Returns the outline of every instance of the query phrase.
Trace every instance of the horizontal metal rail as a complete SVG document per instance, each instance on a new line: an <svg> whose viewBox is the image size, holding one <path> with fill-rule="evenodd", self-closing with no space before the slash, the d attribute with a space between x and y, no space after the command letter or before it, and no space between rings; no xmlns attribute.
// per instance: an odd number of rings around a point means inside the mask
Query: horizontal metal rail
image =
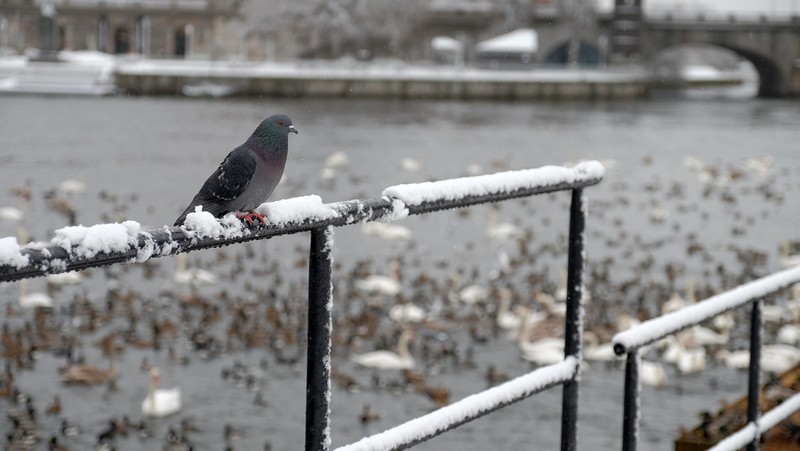
<svg viewBox="0 0 800 451"><path fill-rule="evenodd" d="M760 432L765 430L766 416L762 419L760 410L761 376L760 359L763 335L763 298L800 282L800 265L755 280L676 311L647 321L626 331L616 334L612 339L615 353L620 356L627 353L624 394L622 444L623 451L633 451L637 450L640 415L640 390L639 373L641 348L687 328L701 323L731 310L752 304L752 312L750 318L750 353L748 379L747 425L740 434L735 434L735 443L739 446L727 445L719 449L737 449L746 445L749 451L757 451ZM800 403L794 397L771 411L770 422L785 418L800 408Z"/></svg>
<svg viewBox="0 0 800 451"><path fill-rule="evenodd" d="M761 434L769 430L785 419L789 418L792 414L800 409L800 393L793 396L763 415L758 423L749 423L741 429L715 445L708 451L734 451L742 448L746 446L759 438Z"/></svg>
<svg viewBox="0 0 800 451"><path fill-rule="evenodd" d="M696 325L728 311L744 305L786 288L800 281L800 266L783 270L742 285L729 291L715 295L699 302L671 313L648 320L630 329L616 334L613 338L614 350L617 355L622 355L635 349L655 342L689 327Z"/></svg>
<svg viewBox="0 0 800 451"><path fill-rule="evenodd" d="M166 227L137 233L126 250L114 252L99 252L88 257L58 244L48 243L35 243L22 248L21 253L30 263L17 267L0 263L0 282L10 281L56 273L126 262L145 261L151 258L308 231L329 226L341 226L373 220L389 220L401 217L552 192L576 189L597 184L602 180L603 168L599 162L584 162L572 168L558 167L545 167L520 171L509 171L488 175L411 185L401 185L384 189L384 197L364 200L353 200L319 205L315 211L283 221L244 229L242 233L222 234L218 236L203 236L185 227ZM448 188L453 181L458 181L467 186L474 183L487 188L449 198L446 193L454 193L453 189L445 190L440 197L419 201L413 198L406 202L399 197L422 185L427 192L433 192L440 187ZM503 183L510 177L522 177L516 184Z"/></svg>
<svg viewBox="0 0 800 451"><path fill-rule="evenodd" d="M324 204L317 195L263 204L260 208L269 220L269 224L246 227L238 220L216 220L207 213L199 212L188 215L185 226L142 231L136 222L59 229L50 243L33 243L17 249L4 245L0 252L0 282L125 262L140 262L157 257L307 231L311 232L309 260L307 384L306 393L306 451L327 451L330 446L330 390L332 285L331 276L333 227L373 220L397 220L406 216L564 190L572 191L569 238L567 311L565 317L565 361L542 368L497 387L482 392L374 437L369 437L344 449L403 449L558 384L563 384L561 451L576 450L579 371L582 355L582 345L586 200L582 188L599 183L605 171L599 162L588 161L571 168L553 166L432 182L393 186L384 190L381 198Z"/></svg>
<svg viewBox="0 0 800 451"><path fill-rule="evenodd" d="M579 361L574 357L567 357L563 362L543 367L532 372L468 397L432 412L375 435L364 438L357 442L336 449L336 451L354 451L397 450L406 449L468 422L545 390L573 379L579 368Z"/></svg>

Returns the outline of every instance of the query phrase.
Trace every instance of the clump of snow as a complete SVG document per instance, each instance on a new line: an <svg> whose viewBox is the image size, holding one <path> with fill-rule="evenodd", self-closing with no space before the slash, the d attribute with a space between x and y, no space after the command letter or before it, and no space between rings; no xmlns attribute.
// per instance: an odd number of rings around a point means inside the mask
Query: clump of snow
<svg viewBox="0 0 800 451"><path fill-rule="evenodd" d="M215 216L208 212L202 210L202 206L196 206L195 211L187 215L184 224L184 228L193 233L189 233L190 236L198 238L217 238L221 236L224 230L222 226Z"/></svg>
<svg viewBox="0 0 800 451"><path fill-rule="evenodd" d="M28 256L24 255L20 252L20 247L15 237L0 238L0 266L11 266L17 269L19 269L29 264L29 260Z"/></svg>
<svg viewBox="0 0 800 451"><path fill-rule="evenodd" d="M398 426L378 434L364 438L355 443L338 448L337 451L365 451L403 448L407 444L422 441L500 407L520 400L553 385L570 380L576 373L579 366L576 357L568 356L562 362L544 367L495 387L473 395L423 416L416 418Z"/></svg>
<svg viewBox="0 0 800 451"><path fill-rule="evenodd" d="M49 262L49 269L54 272L58 273L61 272L65 272L67 269L67 261L63 259L54 259ZM49 258L48 254L45 258ZM44 256L44 251L43 254Z"/></svg>
<svg viewBox="0 0 800 451"><path fill-rule="evenodd" d="M140 263L149 260L155 252L156 247L156 243L154 238L151 233L145 232L141 232L140 235L143 239L144 237L143 243L139 248L136 256L135 261Z"/></svg>
<svg viewBox="0 0 800 451"><path fill-rule="evenodd" d="M132 246L137 246L137 236L141 227L136 221L126 221L122 223L106 224L100 224L89 227L79 226L73 226L55 230L56 236L51 240L51 244L64 248L72 255L84 258L91 258L100 253L125 252Z"/></svg>
<svg viewBox="0 0 800 451"><path fill-rule="evenodd" d="M399 220L408 217L409 211L405 203L401 200L397 198L392 198L388 199L391 203L391 209L386 212L382 217L378 218L379 221L384 222L389 222Z"/></svg>
<svg viewBox="0 0 800 451"><path fill-rule="evenodd" d="M310 195L265 203L256 208L258 212L266 215L268 223L280 226L290 223L301 223L307 220L314 221L322 221L335 218L340 215L339 211L330 205L323 204L319 195Z"/></svg>
<svg viewBox="0 0 800 451"><path fill-rule="evenodd" d="M325 244L323 250L328 257L328 259L332 261L333 258L332 255L334 243L334 234L333 227L329 225L326 227L324 235L325 237Z"/></svg>
<svg viewBox="0 0 800 451"><path fill-rule="evenodd" d="M241 220L231 213L226 215L219 220L209 212L202 210L202 206L196 206L194 212L188 214L183 226L181 228L188 237L197 239L212 238L210 239L229 238L241 238L245 233L245 229Z"/></svg>
<svg viewBox="0 0 800 451"><path fill-rule="evenodd" d="M459 200L469 196L479 196L508 193L531 188L552 186L564 183L577 183L600 179L604 174L604 168L600 162L594 161L588 161L579 164L572 168L557 166L547 166L534 169L509 171L486 175L458 178L434 182L398 185L386 188L381 195L389 198L402 200L407 206L417 206L427 202Z"/></svg>

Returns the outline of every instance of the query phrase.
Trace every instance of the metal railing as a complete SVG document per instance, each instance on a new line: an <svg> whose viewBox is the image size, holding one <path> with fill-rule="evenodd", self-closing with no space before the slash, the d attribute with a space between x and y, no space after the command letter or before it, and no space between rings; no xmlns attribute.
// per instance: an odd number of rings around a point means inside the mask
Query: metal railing
<svg viewBox="0 0 800 451"><path fill-rule="evenodd" d="M623 451L636 451L638 443L640 414L640 390L639 369L641 361L640 351L643 347L732 310L752 303L752 312L750 318L750 347L748 379L747 424L743 429L721 441L711 449L716 451L735 450L747 445L748 451L757 450L761 433L769 429L782 420L787 418L800 408L800 395L796 395L772 410L762 418L759 405L761 386L761 352L764 326L763 315L763 298L800 282L800 265L763 277L679 310L644 322L613 337L614 350L617 355L626 354L622 446Z"/></svg>
<svg viewBox="0 0 800 451"><path fill-rule="evenodd" d="M349 225L374 220L396 220L411 214L420 214L559 191L571 190L568 254L567 307L565 322L565 358L562 362L544 367L387 431L341 448L347 450L405 449L479 417L556 385L563 384L561 450L568 451L576 450L579 372L582 356L586 199L583 188L600 183L605 171L599 162L585 162L571 168L553 166L534 169L391 187L384 190L381 198L323 204L316 195L267 204L269 224L246 228L238 221L213 222L213 227L194 227L187 220L187 226L140 231L137 224L99 225L99 234L114 231L114 238L101 246L86 246L80 238L90 235L93 228L86 228L64 239L22 247L16 255L9 256L8 248L4 251L5 265L0 261L0 282L126 262L141 262L153 258L208 248L302 232L310 231L308 310L308 332L305 449L311 451L328 450L331 444L330 421L332 298L331 263L333 227Z"/></svg>

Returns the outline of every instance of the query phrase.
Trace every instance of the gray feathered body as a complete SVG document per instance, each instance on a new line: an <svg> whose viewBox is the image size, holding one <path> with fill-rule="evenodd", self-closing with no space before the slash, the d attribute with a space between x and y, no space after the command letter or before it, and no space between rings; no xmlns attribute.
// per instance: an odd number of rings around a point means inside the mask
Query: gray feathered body
<svg viewBox="0 0 800 451"><path fill-rule="evenodd" d="M210 212L216 217L220 217L230 212L245 212L254 210L270 196L282 177L288 153L288 132L297 132L291 125L291 121L287 116L278 115L266 119L256 130L246 142L230 152L216 170L205 182L190 204L175 222L175 226L183 224L188 214L195 211L196 206L200 205L204 211ZM279 121L274 118L286 118Z"/></svg>

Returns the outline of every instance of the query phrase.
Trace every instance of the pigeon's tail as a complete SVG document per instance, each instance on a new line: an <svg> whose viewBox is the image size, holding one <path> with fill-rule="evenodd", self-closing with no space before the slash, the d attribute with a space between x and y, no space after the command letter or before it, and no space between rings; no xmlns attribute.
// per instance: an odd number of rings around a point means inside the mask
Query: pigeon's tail
<svg viewBox="0 0 800 451"><path fill-rule="evenodd" d="M179 226L183 225L186 219L186 217L188 213L184 213L175 221L174 226Z"/></svg>

